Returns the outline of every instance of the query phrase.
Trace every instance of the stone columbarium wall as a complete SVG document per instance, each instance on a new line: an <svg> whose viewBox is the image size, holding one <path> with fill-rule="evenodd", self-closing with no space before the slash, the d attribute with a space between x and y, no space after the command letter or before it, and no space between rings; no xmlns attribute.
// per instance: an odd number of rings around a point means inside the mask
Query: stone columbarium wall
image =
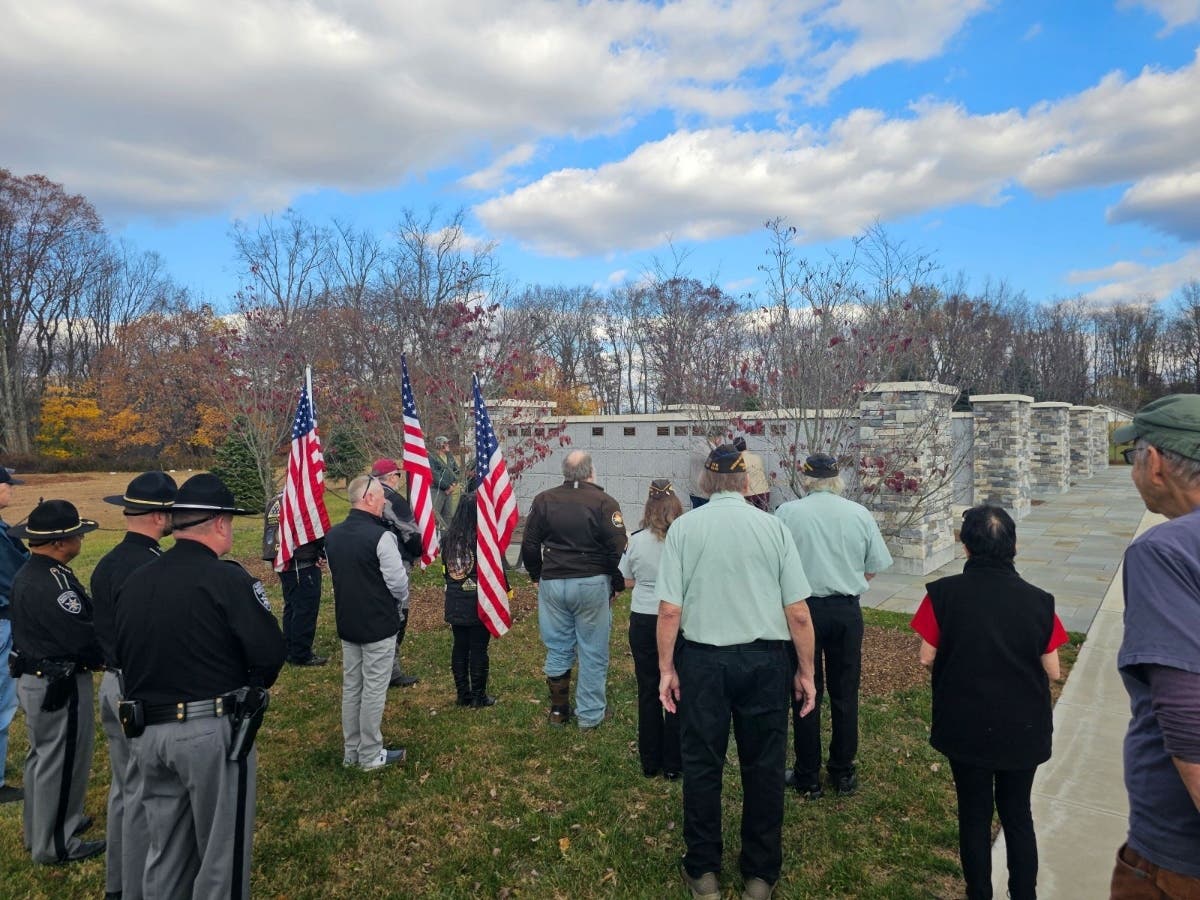
<svg viewBox="0 0 1200 900"><path fill-rule="evenodd" d="M825 411L822 416L840 416L844 436L835 451L842 459L847 483L860 489L881 526L899 573L927 574L953 560L957 547L953 534L960 508L987 501L1006 507L1016 520L1028 515L1033 494L1053 495L1069 490L1071 479L1086 478L1107 461L1107 423L1091 408L1055 402L1036 403L1024 395L987 395L971 397L973 413L950 413L958 389L929 381L875 384L861 395L857 411ZM651 478L671 478L685 511L690 507L688 495L697 492L695 479L709 446L706 437L716 428L728 439L744 431L736 422L761 422L761 434L746 434L748 449L760 455L772 484L772 508L793 497L787 465L792 445L802 460L804 425L813 411L728 412L707 408L690 408L653 414L552 418L546 421L565 428L551 455L524 471L516 483L517 502L523 515L536 493L561 483L562 457L573 447L591 452L599 484L620 502L630 532L638 527ZM497 420L497 432L503 439L518 441L542 427L535 423Z"/></svg>
<svg viewBox="0 0 1200 900"><path fill-rule="evenodd" d="M1030 474L1030 487L1035 495L1046 495L1066 493L1070 486L1071 456L1069 403L1051 401L1031 404L1030 434L1032 447Z"/></svg>
<svg viewBox="0 0 1200 900"><path fill-rule="evenodd" d="M1092 419L1093 407L1073 405L1069 409L1071 470L1074 477L1084 479L1093 477L1095 455L1092 443Z"/></svg>
<svg viewBox="0 0 1200 900"><path fill-rule="evenodd" d="M1031 510L1031 486L1030 469L1032 452L1031 413L1032 397L1021 395L971 395L970 400L974 415L974 501L1004 507L1016 521L1024 518Z"/></svg>

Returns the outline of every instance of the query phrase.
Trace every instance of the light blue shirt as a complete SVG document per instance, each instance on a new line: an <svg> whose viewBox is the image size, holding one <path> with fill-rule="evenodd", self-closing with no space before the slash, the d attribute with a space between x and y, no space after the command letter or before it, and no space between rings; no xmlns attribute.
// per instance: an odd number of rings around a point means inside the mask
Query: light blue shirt
<svg viewBox="0 0 1200 900"><path fill-rule="evenodd" d="M862 505L827 491L817 491L801 499L790 501L778 507L774 515L787 527L794 539L814 596L844 595L859 596L868 589L867 573L874 574L886 570L893 562L873 515Z"/></svg>
<svg viewBox="0 0 1200 900"><path fill-rule="evenodd" d="M660 601L681 607L681 629L685 639L711 645L728 646L762 640L789 640L790 636L784 608L812 595L793 538L779 520L749 504L740 493L722 492L713 494L708 504L688 512L675 520L667 534L655 589Z"/></svg>
<svg viewBox="0 0 1200 900"><path fill-rule="evenodd" d="M649 528L638 531L631 535L625 551L620 560L619 569L624 577L635 582L631 597L631 612L645 614L658 615L658 601L655 585L658 574L664 543Z"/></svg>

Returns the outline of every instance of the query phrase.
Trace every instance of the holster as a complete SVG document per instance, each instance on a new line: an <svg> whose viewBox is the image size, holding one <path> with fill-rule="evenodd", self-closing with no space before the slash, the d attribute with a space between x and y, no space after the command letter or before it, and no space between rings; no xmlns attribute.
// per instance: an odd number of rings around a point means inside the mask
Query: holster
<svg viewBox="0 0 1200 900"><path fill-rule="evenodd" d="M43 660L40 665L40 672L46 683L46 687L40 709L46 712L57 711L65 707L77 689L75 679L77 667L73 660Z"/></svg>
<svg viewBox="0 0 1200 900"><path fill-rule="evenodd" d="M118 704L118 718L125 736L130 739L138 737L145 731L145 707L143 702L139 700L121 700Z"/></svg>
<svg viewBox="0 0 1200 900"><path fill-rule="evenodd" d="M234 691L233 711L230 715L232 730L232 739L227 757L228 761L240 761L246 758L253 747L254 741L269 705L269 693L265 688L245 686Z"/></svg>

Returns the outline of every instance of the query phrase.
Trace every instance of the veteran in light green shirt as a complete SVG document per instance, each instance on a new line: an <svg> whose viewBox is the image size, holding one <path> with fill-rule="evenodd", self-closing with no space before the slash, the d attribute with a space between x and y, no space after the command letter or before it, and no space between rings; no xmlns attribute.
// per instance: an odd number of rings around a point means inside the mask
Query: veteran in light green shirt
<svg viewBox="0 0 1200 900"><path fill-rule="evenodd" d="M737 747L743 791L740 865L746 896L768 897L780 876L782 861L783 781L780 775L786 759L787 713L791 697L805 710L812 709L816 696L813 667L814 639L806 601L811 589L793 540L783 524L745 499L749 486L744 458L732 444L715 447L706 461L700 484L710 502L677 518L667 533L655 586L658 601L659 699L669 712L679 711L683 784L684 881L694 897L721 896L721 863L723 854L721 792L731 722Z"/></svg>
<svg viewBox="0 0 1200 900"><path fill-rule="evenodd" d="M859 599L873 575L890 567L893 561L872 514L865 507L841 496L844 486L836 457L820 453L807 457L801 474L806 497L782 504L774 515L790 530L813 589L808 601L815 637L815 681L817 706L814 714L802 714L794 707L793 721L795 765L784 777L798 792L812 801L823 794L820 772L823 759L820 726L823 693L829 696L831 738L825 763L828 783L842 796L856 793L858 786L856 757L859 739L858 708L864 623Z"/></svg>

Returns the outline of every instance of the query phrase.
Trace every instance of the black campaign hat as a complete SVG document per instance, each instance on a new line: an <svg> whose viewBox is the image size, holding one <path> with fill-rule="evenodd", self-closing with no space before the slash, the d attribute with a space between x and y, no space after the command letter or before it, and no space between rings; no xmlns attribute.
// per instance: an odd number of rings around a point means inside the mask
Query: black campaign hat
<svg viewBox="0 0 1200 900"><path fill-rule="evenodd" d="M15 470L0 465L0 484L8 484L19 485L24 484L24 481L13 477Z"/></svg>
<svg viewBox="0 0 1200 900"><path fill-rule="evenodd" d="M741 452L732 444L722 444L713 449L710 453L705 463L705 468L711 471L724 474L738 472L746 472L746 467Z"/></svg>
<svg viewBox="0 0 1200 900"><path fill-rule="evenodd" d="M8 532L11 536L36 542L49 541L80 535L96 530L99 526L95 520L81 519L75 506L68 501L59 499L42 500L31 513L24 524L12 526Z"/></svg>
<svg viewBox="0 0 1200 900"><path fill-rule="evenodd" d="M171 511L204 511L216 513L227 513L235 515L253 515L251 511L238 507L233 494L219 477L210 473L200 473L190 478L179 488Z"/></svg>
<svg viewBox="0 0 1200 900"><path fill-rule="evenodd" d="M140 514L161 511L169 511L173 506L177 491L176 481L164 472L152 471L137 475L128 485L123 495L113 495L104 497L104 502L114 505L123 506L126 514Z"/></svg>

